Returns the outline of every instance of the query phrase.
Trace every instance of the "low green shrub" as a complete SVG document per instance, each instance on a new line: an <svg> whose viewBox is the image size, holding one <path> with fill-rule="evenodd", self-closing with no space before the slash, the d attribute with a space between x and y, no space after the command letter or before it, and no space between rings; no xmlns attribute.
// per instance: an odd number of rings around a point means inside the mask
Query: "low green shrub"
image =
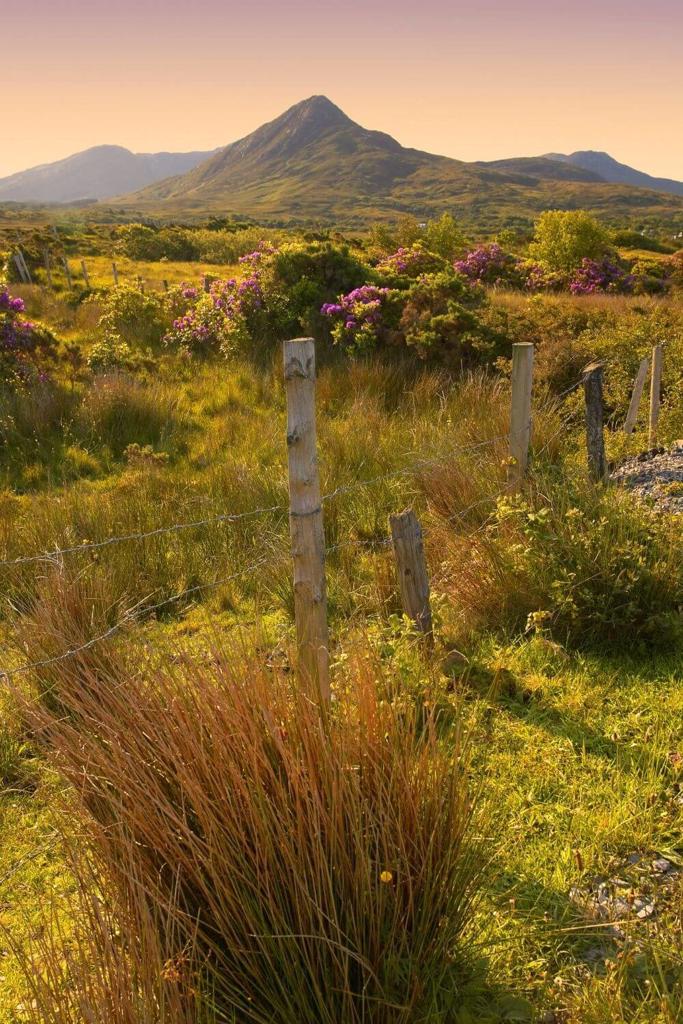
<svg viewBox="0 0 683 1024"><path fill-rule="evenodd" d="M677 522L638 504L630 494L566 480L560 483L545 482L542 488L527 495L501 498L485 529L473 537L459 537L454 542L455 550L468 555L460 567L456 556L449 559L452 575L449 590L469 621L489 629L521 632L527 629L547 631L557 641L577 647L669 648L682 637L680 607L683 602L683 544Z"/></svg>

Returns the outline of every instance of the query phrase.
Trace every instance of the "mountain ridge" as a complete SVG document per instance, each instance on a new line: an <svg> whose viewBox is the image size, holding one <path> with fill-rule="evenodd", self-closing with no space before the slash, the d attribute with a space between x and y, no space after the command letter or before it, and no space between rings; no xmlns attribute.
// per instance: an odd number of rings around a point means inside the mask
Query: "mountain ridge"
<svg viewBox="0 0 683 1024"><path fill-rule="evenodd" d="M362 127L325 96L315 95L296 104L242 138L206 154L132 154L121 147L95 147L58 163L62 172L69 174L75 161L105 156L109 165L130 159L146 161L145 173L154 177L125 191L111 192L101 198L121 216L167 220L180 218L201 219L210 215L245 217L283 224L335 223L361 227L371 221L409 214L423 219L450 211L465 223L490 232L509 226L527 226L544 209L587 209L614 222L674 231L683 229L683 195L653 191L627 183L610 183L592 167L581 167L569 156L518 157L506 160L469 162L405 147L388 134ZM175 173L168 173L169 163L180 157L191 163ZM83 198L83 188L70 183L71 194ZM48 171L58 165L44 165L31 173Z"/></svg>
<svg viewBox="0 0 683 1024"><path fill-rule="evenodd" d="M404 147L389 135L361 127L325 96L315 95L296 104L250 134L218 150L212 157L188 172L151 185L136 192L114 198L117 203L151 216L168 216L170 209L185 217L218 212L297 222L333 221L360 224L365 221L410 213L422 218L449 211L494 228L520 219L531 220L542 210L555 207L573 209L583 206L606 215L662 217L670 206L683 217L683 204L668 196L625 185L611 185L593 171L546 157L472 163Z"/></svg>
<svg viewBox="0 0 683 1024"><path fill-rule="evenodd" d="M545 154L545 158L556 161L569 163L588 171L593 171L602 176L605 181L616 184L624 184L666 192L677 195L683 196L683 181L661 177L656 177L620 162L604 151L584 150L568 154L559 154L555 153Z"/></svg>
<svg viewBox="0 0 683 1024"><path fill-rule="evenodd" d="M0 179L0 201L25 202L70 202L106 199L123 192L133 191L174 174L184 173L211 156L214 151L134 153L123 146L104 144L89 148L59 160L38 165Z"/></svg>

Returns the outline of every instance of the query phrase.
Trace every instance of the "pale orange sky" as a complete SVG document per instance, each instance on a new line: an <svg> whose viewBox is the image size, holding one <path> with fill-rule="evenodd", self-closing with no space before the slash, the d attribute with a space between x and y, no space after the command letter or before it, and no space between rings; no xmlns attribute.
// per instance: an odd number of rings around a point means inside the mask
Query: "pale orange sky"
<svg viewBox="0 0 683 1024"><path fill-rule="evenodd" d="M310 94L324 93L361 124L389 132L405 145L468 160L597 148L650 173L683 179L683 4L678 0L573 1L435 0L349 0L344 5L323 0L239 1L221 0L0 0L4 35L0 79L5 102L0 154L0 176L101 143L118 143L136 151L209 149L232 142Z"/></svg>

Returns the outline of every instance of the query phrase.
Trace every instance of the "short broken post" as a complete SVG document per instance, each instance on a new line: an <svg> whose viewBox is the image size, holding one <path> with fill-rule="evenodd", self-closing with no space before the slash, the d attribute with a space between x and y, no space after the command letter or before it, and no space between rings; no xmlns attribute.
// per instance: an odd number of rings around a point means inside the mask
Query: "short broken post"
<svg viewBox="0 0 683 1024"><path fill-rule="evenodd" d="M294 579L294 598L299 670L305 682L324 706L330 699L330 693L324 531L318 468L315 411L315 342L311 337L284 341L283 349L285 386L287 402L287 437L290 507L290 531Z"/></svg>
<svg viewBox="0 0 683 1024"><path fill-rule="evenodd" d="M80 262L83 276L86 288L90 291L90 281L85 260L82 259Z"/></svg>
<svg viewBox="0 0 683 1024"><path fill-rule="evenodd" d="M641 360L634 384L633 390L628 411L624 425L624 432L628 434L632 433L635 427L645 382L648 373L650 360L647 356Z"/></svg>
<svg viewBox="0 0 683 1024"><path fill-rule="evenodd" d="M112 261L112 271L114 284L115 288L119 283L119 277L116 263Z"/></svg>
<svg viewBox="0 0 683 1024"><path fill-rule="evenodd" d="M663 352L663 346L657 343L652 350L652 363L649 416L649 439L648 443L650 448L654 448L657 443L657 433L660 407Z"/></svg>
<svg viewBox="0 0 683 1024"><path fill-rule="evenodd" d="M509 445L510 462L507 476L509 489L514 491L520 488L527 469L531 436L531 410L534 346L530 343L517 343L513 345L512 362L512 388Z"/></svg>
<svg viewBox="0 0 683 1024"><path fill-rule="evenodd" d="M588 466L591 479L596 482L604 480L607 474L607 467L604 444L603 411L603 366L599 363L592 363L584 369L584 388L586 412L586 431Z"/></svg>
<svg viewBox="0 0 683 1024"><path fill-rule="evenodd" d="M418 631L426 637L431 645L433 640L432 619L430 599L430 589L421 524L412 510L407 510L399 514L390 516L389 520L397 571L398 582L404 612L414 623Z"/></svg>

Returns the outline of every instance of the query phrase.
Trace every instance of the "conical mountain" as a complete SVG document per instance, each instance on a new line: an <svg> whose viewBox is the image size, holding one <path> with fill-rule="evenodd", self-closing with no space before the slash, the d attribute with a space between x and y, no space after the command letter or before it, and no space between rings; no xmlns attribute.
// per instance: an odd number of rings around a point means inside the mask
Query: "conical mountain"
<svg viewBox="0 0 683 1024"><path fill-rule="evenodd" d="M188 172L120 198L118 202L141 213L164 217L219 213L288 222L322 221L362 225L370 220L408 213L424 218L447 210L481 228L494 230L507 223L530 220L542 209L586 207L614 217L638 207L640 217L668 215L674 203L675 213L683 213L683 204L674 198L601 181L600 176L550 159L493 163L469 163L404 147L386 133L369 130L356 123L326 97L317 95L299 103L245 137L225 147Z"/></svg>

